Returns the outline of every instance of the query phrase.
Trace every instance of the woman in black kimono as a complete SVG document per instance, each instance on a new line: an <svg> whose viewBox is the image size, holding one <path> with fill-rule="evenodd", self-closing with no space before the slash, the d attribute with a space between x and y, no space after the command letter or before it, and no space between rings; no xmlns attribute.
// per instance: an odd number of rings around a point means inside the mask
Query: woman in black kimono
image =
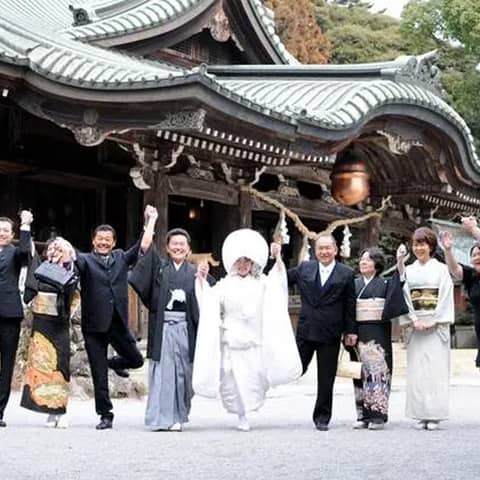
<svg viewBox="0 0 480 480"><path fill-rule="evenodd" d="M388 416L388 405L391 386L392 364L391 319L408 312L408 308L405 302L402 289L403 283L398 275L404 275L404 258L406 254L406 249L402 244L397 251L397 266L400 273L396 272L390 280L379 277L384 268L385 261L382 251L376 247L372 247L362 252L359 263L360 277L355 280L355 286L357 298L356 317L358 328L358 344L350 353L353 360L360 360L362 364L362 378L354 381L354 386L357 415L357 421L354 425L354 429L362 429L379 430L383 428Z"/></svg>
<svg viewBox="0 0 480 480"><path fill-rule="evenodd" d="M21 404L25 408L35 411L48 414L46 426L64 428L68 426L65 414L67 405L70 374L70 309L74 293L77 286L77 277L73 274L71 280L63 287L56 286L51 282L37 280L35 276L36 270L32 269L26 281L25 302L32 301L31 305L33 318ZM72 273L74 268L72 258L73 249L70 244L58 236L48 244L46 254L46 262L56 263Z"/></svg>

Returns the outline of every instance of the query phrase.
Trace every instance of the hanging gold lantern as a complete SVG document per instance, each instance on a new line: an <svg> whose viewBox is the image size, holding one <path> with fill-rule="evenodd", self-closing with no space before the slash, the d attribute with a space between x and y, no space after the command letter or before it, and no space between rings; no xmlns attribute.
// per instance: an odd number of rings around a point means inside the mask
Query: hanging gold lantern
<svg viewBox="0 0 480 480"><path fill-rule="evenodd" d="M331 176L332 183L331 192L334 199L339 203L348 206L354 205L366 199L369 194L369 175L365 163L361 160L353 156L351 157L344 157L335 163Z"/></svg>

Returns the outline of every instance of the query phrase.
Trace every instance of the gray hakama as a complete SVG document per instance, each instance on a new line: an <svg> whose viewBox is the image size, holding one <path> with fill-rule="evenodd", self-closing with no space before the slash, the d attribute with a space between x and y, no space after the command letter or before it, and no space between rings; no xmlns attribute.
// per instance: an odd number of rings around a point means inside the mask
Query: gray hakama
<svg viewBox="0 0 480 480"><path fill-rule="evenodd" d="M150 360L149 375L149 392L145 420L147 427L156 430L165 429L177 423L187 423L192 395L192 366L194 355L199 314L195 291L196 268L184 261L179 267L169 259L161 257L155 249L150 248L138 261L130 275L129 281L149 311L147 350L147 356Z"/></svg>
<svg viewBox="0 0 480 480"><path fill-rule="evenodd" d="M166 429L176 423L187 423L193 394L192 386L192 365L189 358L189 347L187 325L185 312L165 311L164 316L162 347L162 353L160 361L150 360L149 367L149 392L145 418L145 425L152 429Z"/></svg>

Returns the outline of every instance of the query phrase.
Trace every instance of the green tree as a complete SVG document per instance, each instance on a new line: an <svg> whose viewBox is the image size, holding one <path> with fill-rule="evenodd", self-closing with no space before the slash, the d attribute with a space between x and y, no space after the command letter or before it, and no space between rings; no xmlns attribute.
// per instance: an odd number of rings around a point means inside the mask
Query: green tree
<svg viewBox="0 0 480 480"><path fill-rule="evenodd" d="M427 50L438 49L439 55L439 66L442 71L442 83L447 94L447 98L453 106L465 119L478 143L480 138L480 74L474 70L480 59L480 3L475 0L411 0L402 13L401 28L402 37L412 46L412 53L420 53Z"/></svg>
<svg viewBox="0 0 480 480"><path fill-rule="evenodd" d="M328 2L321 0L312 0L315 6L317 21L324 33L331 43L331 63L341 64L346 63L363 63L392 60L401 55L407 54L410 46L404 42L400 30L400 24L398 20L380 13L371 13L370 8L370 3L362 1L345 1L339 0Z"/></svg>

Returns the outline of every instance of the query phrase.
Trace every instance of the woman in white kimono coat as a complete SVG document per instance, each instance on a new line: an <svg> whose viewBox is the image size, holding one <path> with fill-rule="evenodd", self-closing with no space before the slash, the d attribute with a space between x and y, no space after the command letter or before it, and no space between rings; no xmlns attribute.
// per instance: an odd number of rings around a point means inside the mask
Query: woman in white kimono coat
<svg viewBox="0 0 480 480"><path fill-rule="evenodd" d="M200 310L200 317L194 363L193 386L195 393L213 398L219 392L226 411L239 415L238 429L244 431L251 430L245 414L259 409L264 403L267 390L271 387L296 380L301 375L301 365L288 313L288 296L286 270L278 251L275 264L267 277L262 272L268 259L268 247L261 235L251 229L242 229L231 233L223 244L222 257L227 276L213 287L209 287L200 273L196 289Z"/></svg>
<svg viewBox="0 0 480 480"><path fill-rule="evenodd" d="M454 309L453 284L447 266L432 257L437 245L435 233L430 228L422 227L414 231L412 238L412 250L417 260L406 268L405 296L409 309L408 321L402 325L406 327L405 336L407 347L407 372L406 415L417 420L416 429L436 430L440 421L448 419L449 413L450 338L450 326L454 321Z"/></svg>

